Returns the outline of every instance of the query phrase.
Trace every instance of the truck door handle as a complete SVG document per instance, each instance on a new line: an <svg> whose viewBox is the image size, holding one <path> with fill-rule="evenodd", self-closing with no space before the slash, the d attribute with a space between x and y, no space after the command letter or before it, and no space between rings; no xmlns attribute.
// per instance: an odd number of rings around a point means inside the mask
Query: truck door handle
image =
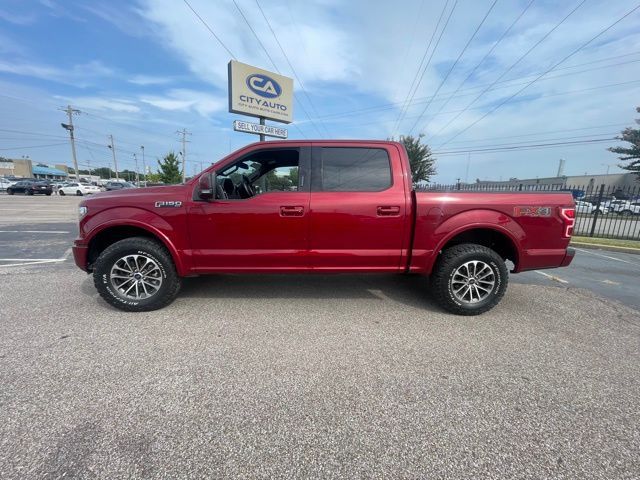
<svg viewBox="0 0 640 480"><path fill-rule="evenodd" d="M281 206L280 209L280 216L293 216L297 217L305 215L304 214L304 207L302 206Z"/></svg>
<svg viewBox="0 0 640 480"><path fill-rule="evenodd" d="M398 216L400 213L400 207L398 206L378 206L377 209L377 215L380 216Z"/></svg>

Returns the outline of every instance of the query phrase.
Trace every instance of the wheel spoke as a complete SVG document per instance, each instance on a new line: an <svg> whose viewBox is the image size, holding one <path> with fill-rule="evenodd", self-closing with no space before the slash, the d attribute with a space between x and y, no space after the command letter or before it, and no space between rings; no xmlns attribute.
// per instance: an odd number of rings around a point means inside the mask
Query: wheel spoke
<svg viewBox="0 0 640 480"><path fill-rule="evenodd" d="M114 265L114 269L115 268L122 271L129 273L133 273L131 269L130 271L128 264L127 266L126 262L123 264L127 267L125 268L124 268L118 264Z"/></svg>
<svg viewBox="0 0 640 480"><path fill-rule="evenodd" d="M137 282L134 282L124 293L125 297L133 287L137 285Z"/></svg>

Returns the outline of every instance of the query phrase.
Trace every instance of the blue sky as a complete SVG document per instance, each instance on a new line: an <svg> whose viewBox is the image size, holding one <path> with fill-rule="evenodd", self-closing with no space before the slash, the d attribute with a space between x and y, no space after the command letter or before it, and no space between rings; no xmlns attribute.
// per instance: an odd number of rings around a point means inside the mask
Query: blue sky
<svg viewBox="0 0 640 480"><path fill-rule="evenodd" d="M608 142L496 151L510 146L605 140L633 123L640 100L640 9L534 83L528 84L637 5L632 1L535 1L493 0L340 1L258 0L308 95L296 84L295 124L289 126L290 138L385 138L397 134L422 133L437 155L438 182L451 183L457 178L503 179L554 176L560 157L566 160L565 174L617 172L616 157L607 151ZM83 112L75 118L80 164L105 167L111 161L106 135L113 134L121 168L133 168L133 154L144 144L149 165L168 150L180 151L178 128L192 132L187 149L189 175L256 137L231 131L232 120L243 117L227 113L227 52L181 0L97 1L3 0L0 9L0 156L19 158L24 155L43 163L71 163L66 133L59 125L66 118L60 107L69 104ZM283 74L294 76L254 0L199 0L188 1L239 61L274 71L272 64L239 12L238 6ZM572 14L521 61L515 62L573 10Z"/></svg>

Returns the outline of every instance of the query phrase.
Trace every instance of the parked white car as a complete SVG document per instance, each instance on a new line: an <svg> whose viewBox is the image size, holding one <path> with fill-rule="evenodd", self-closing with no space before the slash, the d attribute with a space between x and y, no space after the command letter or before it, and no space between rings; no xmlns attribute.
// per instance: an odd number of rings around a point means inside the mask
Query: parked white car
<svg viewBox="0 0 640 480"><path fill-rule="evenodd" d="M610 210L624 216L635 215L640 215L640 203L633 203L627 200L613 200L607 203Z"/></svg>
<svg viewBox="0 0 640 480"><path fill-rule="evenodd" d="M5 178L0 178L0 190L5 190L16 183L16 181L12 181Z"/></svg>
<svg viewBox="0 0 640 480"><path fill-rule="evenodd" d="M576 203L576 213L586 214L590 214L595 213L596 209L594 205L590 203L585 201L581 201L577 200ZM598 209L600 214L605 215L610 211L605 206L601 205Z"/></svg>
<svg viewBox="0 0 640 480"><path fill-rule="evenodd" d="M76 195L80 196L90 194L97 193L102 190L98 187L93 185L80 183L69 183L64 186L58 189L58 195Z"/></svg>

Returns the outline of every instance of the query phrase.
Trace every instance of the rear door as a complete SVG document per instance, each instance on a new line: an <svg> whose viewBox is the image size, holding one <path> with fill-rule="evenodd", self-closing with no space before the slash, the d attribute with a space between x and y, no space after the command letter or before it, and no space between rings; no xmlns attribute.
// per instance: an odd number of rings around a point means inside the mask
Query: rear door
<svg viewBox="0 0 640 480"><path fill-rule="evenodd" d="M310 245L309 260L312 268L317 270L392 271L399 270L404 247L406 223L409 215L400 154L395 146L383 144L372 144L368 146L347 146L337 145L314 145L312 152L312 169L310 207Z"/></svg>

